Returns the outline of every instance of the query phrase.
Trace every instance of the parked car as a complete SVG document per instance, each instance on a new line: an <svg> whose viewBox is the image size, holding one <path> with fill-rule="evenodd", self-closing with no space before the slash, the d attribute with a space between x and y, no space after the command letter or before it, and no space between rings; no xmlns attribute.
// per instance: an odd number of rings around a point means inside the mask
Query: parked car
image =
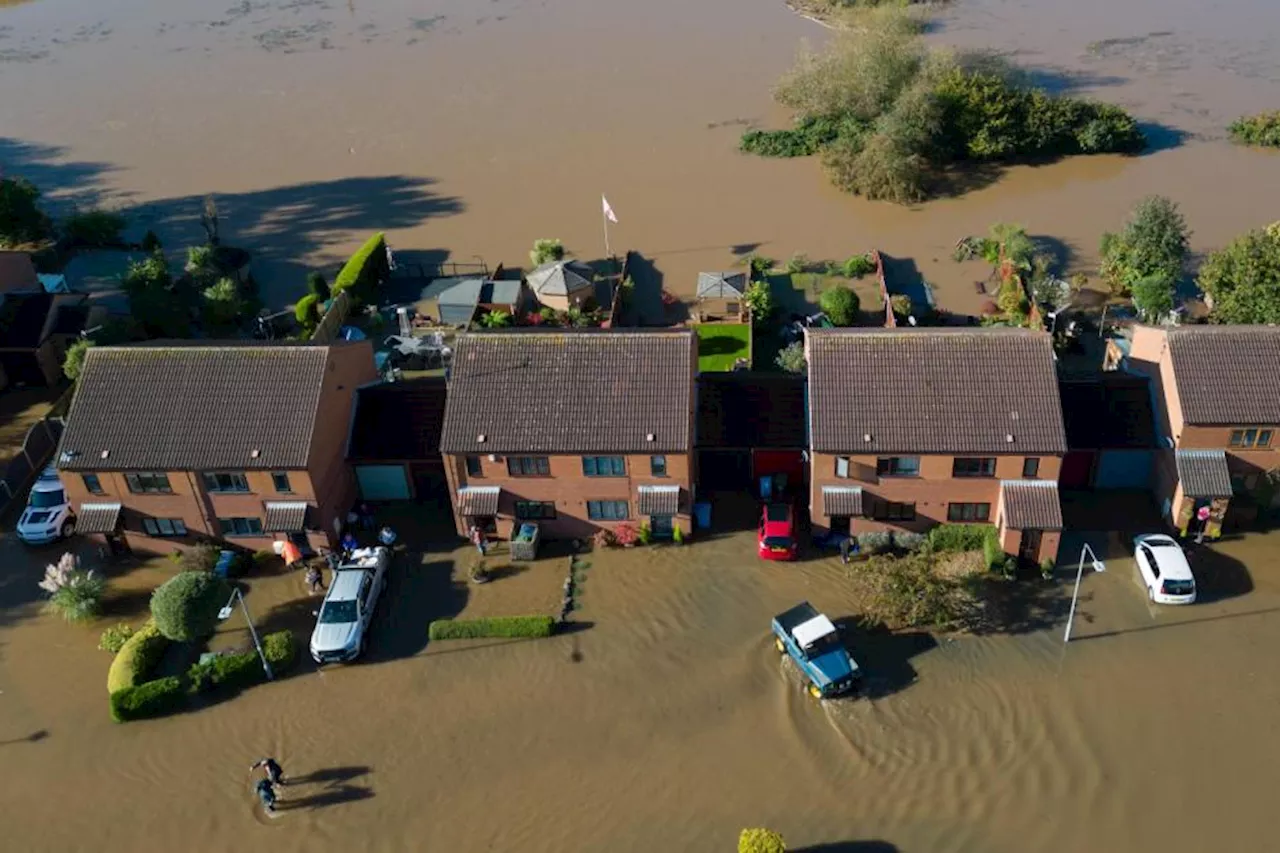
<svg viewBox="0 0 1280 853"><path fill-rule="evenodd" d="M43 470L32 487L27 504L17 524L16 532L19 539L28 544L47 544L70 536L74 531L75 523L71 506L54 467L50 466Z"/></svg>
<svg viewBox="0 0 1280 853"><path fill-rule="evenodd" d="M808 681L807 692L815 698L829 698L856 691L862 677L861 670L841 641L838 630L828 617L819 613L808 601L802 603L773 618L772 625L777 651L789 655Z"/></svg>
<svg viewBox="0 0 1280 853"><path fill-rule="evenodd" d="M758 551L760 558L768 560L791 561L796 559L798 550L795 536L794 509L787 503L770 503L763 506L758 533Z"/></svg>
<svg viewBox="0 0 1280 853"><path fill-rule="evenodd" d="M310 652L316 663L347 662L359 657L365 649L370 623L379 596L384 586L391 553L384 547L357 549L339 565L333 575L320 610L310 644Z"/></svg>
<svg viewBox="0 0 1280 853"><path fill-rule="evenodd" d="M1149 534L1135 537L1134 541L1136 561L1150 600L1162 604L1190 604L1196 601L1196 585L1188 560L1178 543L1170 536L1162 534Z"/></svg>

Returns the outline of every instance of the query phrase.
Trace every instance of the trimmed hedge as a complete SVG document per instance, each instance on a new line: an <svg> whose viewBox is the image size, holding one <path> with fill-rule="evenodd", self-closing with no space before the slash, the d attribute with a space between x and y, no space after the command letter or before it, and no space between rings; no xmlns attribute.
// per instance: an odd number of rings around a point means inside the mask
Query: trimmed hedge
<svg viewBox="0 0 1280 853"><path fill-rule="evenodd" d="M431 622L429 628L429 639L437 640L487 638L541 638L550 636L554 630L555 621L552 617L531 615L463 620L442 619Z"/></svg>
<svg viewBox="0 0 1280 853"><path fill-rule="evenodd" d="M171 640L185 642L200 640L212 634L218 622L218 614L230 595L231 588L223 579L211 573L202 571L184 571L172 577L152 593L150 606L153 621L162 633Z"/></svg>
<svg viewBox="0 0 1280 853"><path fill-rule="evenodd" d="M1007 556L1004 551L995 527L988 527L982 546L984 559L989 570L995 570L1003 566Z"/></svg>
<svg viewBox="0 0 1280 853"><path fill-rule="evenodd" d="M928 536L930 545L934 551L939 553L972 551L982 549L992 527L985 524L943 524L931 529Z"/></svg>
<svg viewBox="0 0 1280 853"><path fill-rule="evenodd" d="M236 689L248 687L266 680L260 658L255 650L245 653L229 655L219 655L203 663L192 664L187 673L191 693L205 692L218 687L226 687ZM297 649L292 632L286 630L267 635L262 638L263 653L271 667L274 676L278 676L289 670L296 661Z"/></svg>
<svg viewBox="0 0 1280 853"><path fill-rule="evenodd" d="M350 290L352 298L358 301L371 301L379 284L389 276L389 271L386 253L385 233L379 232L371 237L346 263L334 281L330 289L334 297L344 290Z"/></svg>
<svg viewBox="0 0 1280 853"><path fill-rule="evenodd" d="M138 686L161 659L170 641L164 637L152 621L148 621L144 626L127 639L113 660L109 669L107 685L109 693L113 694L121 690Z"/></svg>
<svg viewBox="0 0 1280 853"><path fill-rule="evenodd" d="M122 722L166 715L180 709L185 700L185 693L181 679L174 675L118 690L111 694L110 701L111 718L117 722Z"/></svg>
<svg viewBox="0 0 1280 853"><path fill-rule="evenodd" d="M291 669L297 660L298 646L292 631L285 630L267 635L262 640L264 653L273 670L276 675Z"/></svg>

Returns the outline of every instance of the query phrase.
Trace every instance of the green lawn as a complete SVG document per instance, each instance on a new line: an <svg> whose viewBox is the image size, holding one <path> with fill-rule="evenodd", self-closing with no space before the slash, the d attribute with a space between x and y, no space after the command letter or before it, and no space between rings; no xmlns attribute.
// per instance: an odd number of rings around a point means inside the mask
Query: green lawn
<svg viewBox="0 0 1280 853"><path fill-rule="evenodd" d="M731 371L737 358L749 358L750 342L750 324L700 324L695 327L698 338L699 366L700 372L724 372Z"/></svg>

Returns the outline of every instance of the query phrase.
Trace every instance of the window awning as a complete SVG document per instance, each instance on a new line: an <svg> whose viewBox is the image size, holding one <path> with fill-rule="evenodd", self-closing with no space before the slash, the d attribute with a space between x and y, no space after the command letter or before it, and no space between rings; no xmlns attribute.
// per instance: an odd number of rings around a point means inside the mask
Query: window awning
<svg viewBox="0 0 1280 853"><path fill-rule="evenodd" d="M838 516L857 517L863 515L862 496L862 489L858 487L822 487L822 506L823 514L829 516Z"/></svg>
<svg viewBox="0 0 1280 853"><path fill-rule="evenodd" d="M306 527L308 504L304 502L265 502L265 508L264 531L269 532L293 533L305 531Z"/></svg>
<svg viewBox="0 0 1280 853"><path fill-rule="evenodd" d="M463 487L458 490L458 507L461 515L471 517L494 516L498 514L499 499L501 491L500 487Z"/></svg>
<svg viewBox="0 0 1280 853"><path fill-rule="evenodd" d="M1196 498L1230 497L1233 493L1225 452L1221 450L1178 450L1175 455L1177 472L1185 495Z"/></svg>
<svg viewBox="0 0 1280 853"><path fill-rule="evenodd" d="M637 514L642 515L675 515L679 513L680 505L680 486L640 486L637 490L638 497L637 504Z"/></svg>
<svg viewBox="0 0 1280 853"><path fill-rule="evenodd" d="M1001 488L1003 523L1005 528L1016 530L1062 530L1063 524L1057 481L1027 480L1023 481L1002 481Z"/></svg>
<svg viewBox="0 0 1280 853"><path fill-rule="evenodd" d="M122 508L121 503L84 503L77 514L75 527L76 533L112 533L116 531L119 525Z"/></svg>

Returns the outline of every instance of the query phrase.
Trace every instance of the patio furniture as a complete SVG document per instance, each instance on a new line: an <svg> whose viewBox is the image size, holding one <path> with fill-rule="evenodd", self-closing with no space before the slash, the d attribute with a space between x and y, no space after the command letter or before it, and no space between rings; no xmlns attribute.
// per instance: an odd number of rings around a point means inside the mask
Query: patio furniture
<svg viewBox="0 0 1280 853"><path fill-rule="evenodd" d="M524 522L518 528L509 543L510 559L531 561L536 559L538 543L540 536L540 529L536 523Z"/></svg>

